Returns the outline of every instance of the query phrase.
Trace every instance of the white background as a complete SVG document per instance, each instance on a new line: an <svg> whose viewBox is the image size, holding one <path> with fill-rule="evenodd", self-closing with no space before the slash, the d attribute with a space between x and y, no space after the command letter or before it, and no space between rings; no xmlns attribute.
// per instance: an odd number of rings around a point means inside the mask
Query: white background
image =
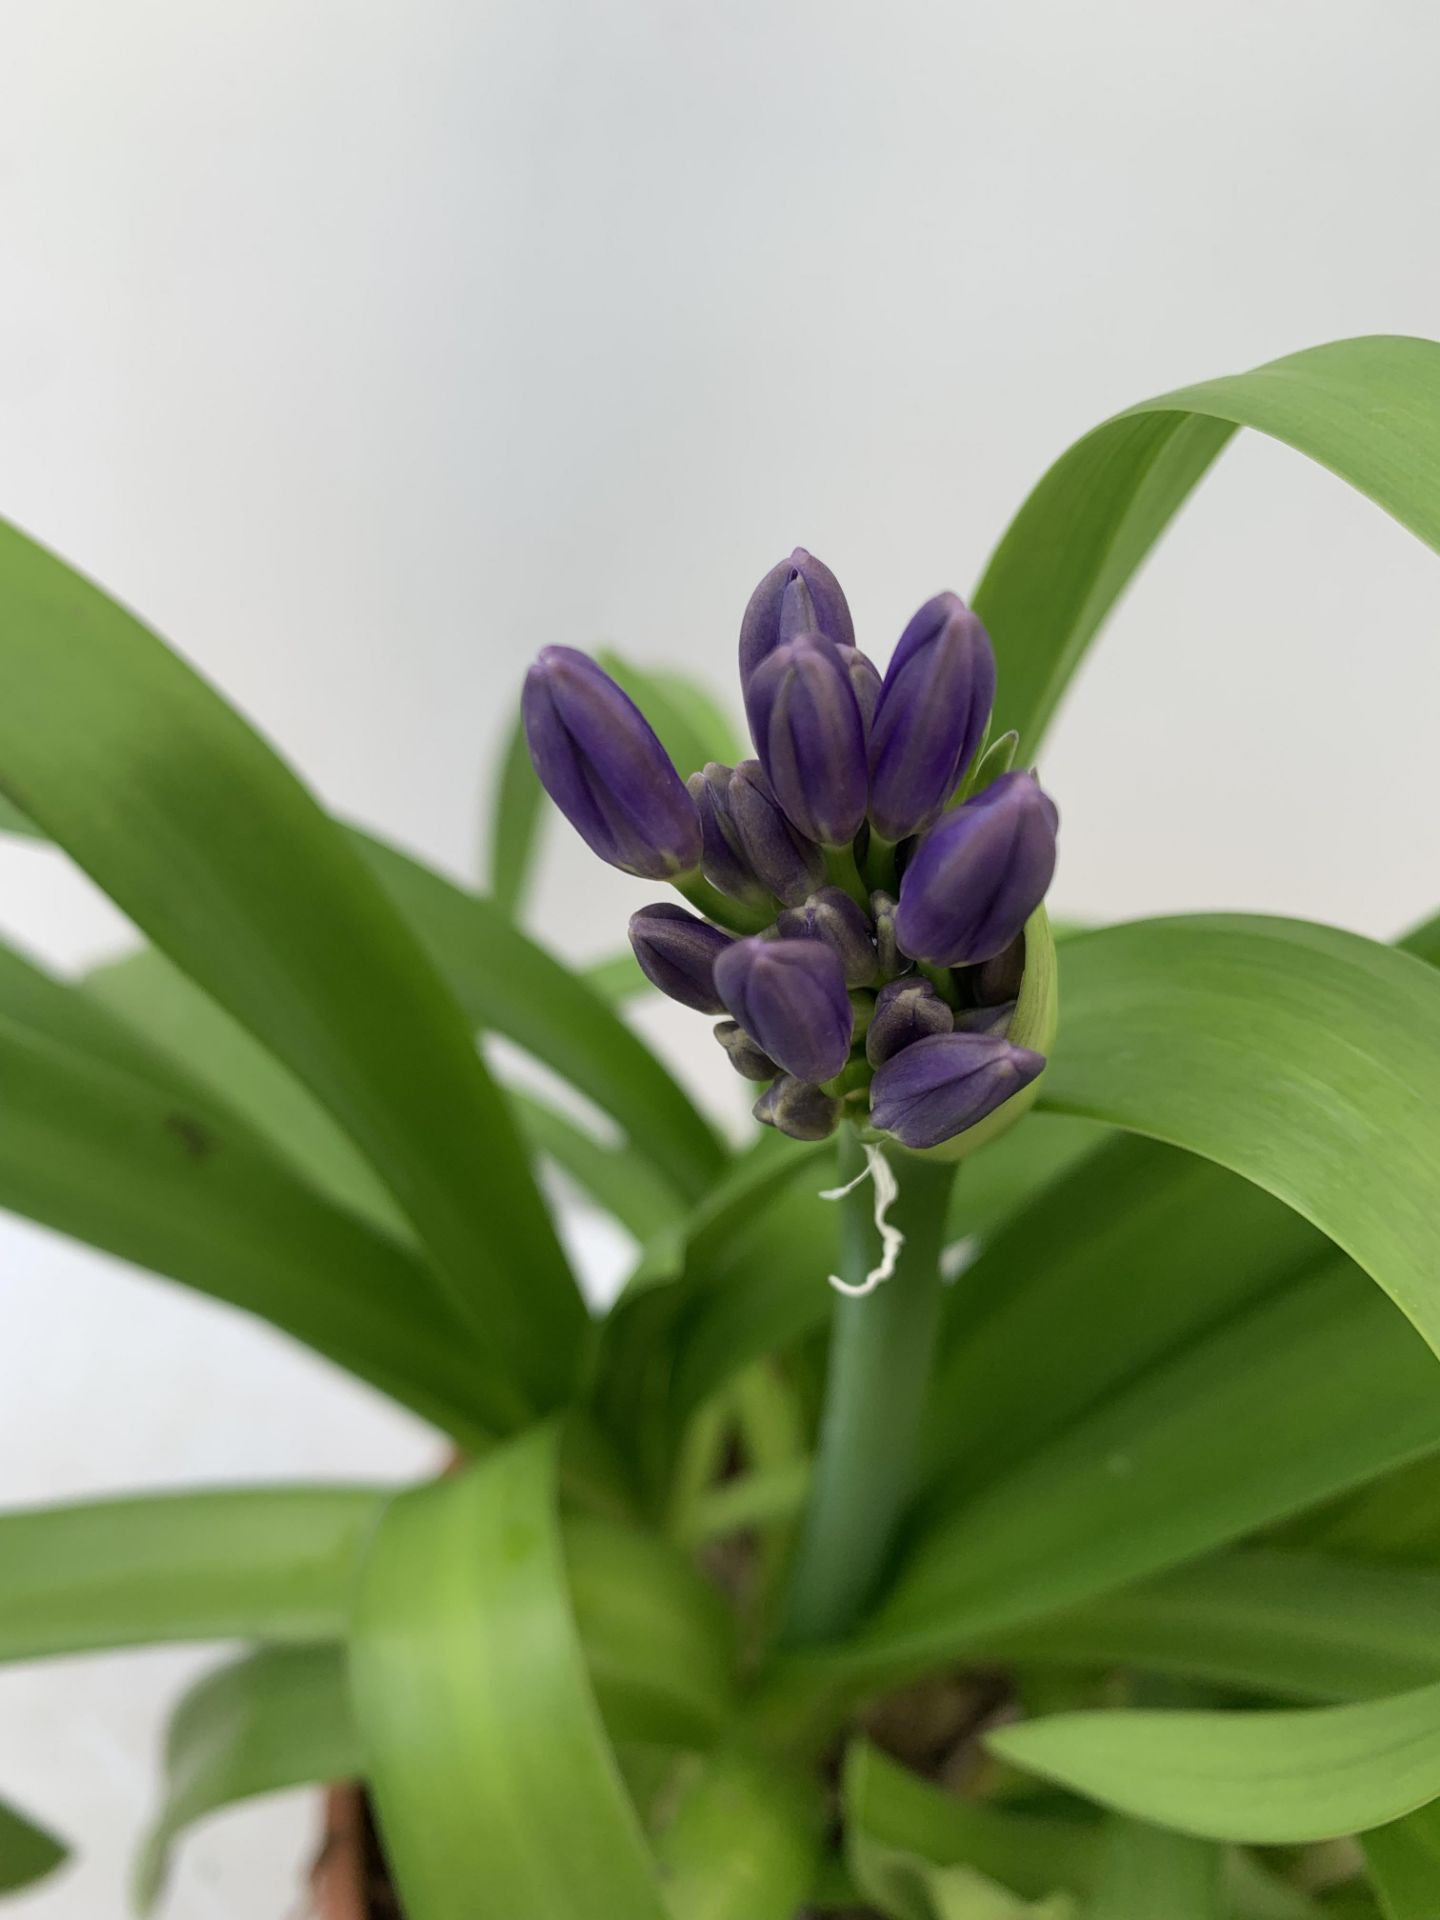
<svg viewBox="0 0 1440 1920"><path fill-rule="evenodd" d="M484 789L527 656L544 641L613 644L730 684L736 622L752 581L796 541L835 565L878 658L917 602L947 584L966 591L1025 488L1077 432L1143 395L1355 331L1440 332L1440 141L1433 112L1440 16L1425 0L980 5L971 0L742 0L696 8L654 0L192 5L177 0L15 0L0 9L0 508L142 610L266 729L332 803L459 872L475 872ZM1041 769L1065 814L1057 906L1092 917L1223 906L1293 911L1387 936L1440 902L1434 798L1440 565L1371 507L1284 449L1245 440L1228 451L1084 671ZM22 1226L0 1227L0 1502L201 1480L410 1475L434 1456L429 1436L276 1336ZM38 1920L119 1915L125 1854L149 1796L162 1705L206 1656L161 1653L0 1673L0 1786L82 1842L83 1863L13 1909ZM311 1810L297 1801L227 1817L191 1844L167 1911L186 1920L279 1916L294 1905ZM51 854L0 847L2 928L66 967L112 949L121 923ZM643 893L555 834L535 925L577 957L612 949ZM650 1027L735 1112L735 1094L700 1022L657 1011Z"/></svg>

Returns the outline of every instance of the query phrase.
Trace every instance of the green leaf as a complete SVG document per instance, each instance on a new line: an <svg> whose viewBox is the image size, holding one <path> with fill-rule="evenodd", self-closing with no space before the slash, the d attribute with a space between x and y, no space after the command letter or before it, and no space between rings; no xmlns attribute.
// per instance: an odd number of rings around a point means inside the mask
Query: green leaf
<svg viewBox="0 0 1440 1920"><path fill-rule="evenodd" d="M1434 1265L1434 1217L1440 1198L1440 975L1418 959L1332 929L1244 915L1136 922L1068 942L1065 960L1066 1025L1041 1089L1045 1105L1168 1141L1243 1174L1309 1219L1383 1286L1435 1349L1440 1350L1440 1295Z"/></svg>
<svg viewBox="0 0 1440 1920"><path fill-rule="evenodd" d="M584 1189L595 1203L615 1217L642 1245L675 1229L683 1211L673 1189L626 1145L607 1145L549 1105L515 1090L509 1094L523 1133L531 1147Z"/></svg>
<svg viewBox="0 0 1440 1920"><path fill-rule="evenodd" d="M1375 1828L1364 1836L1363 1845L1369 1871L1377 1890L1386 1920L1433 1920L1440 1883L1440 1805L1430 1804L1393 1823Z"/></svg>
<svg viewBox="0 0 1440 1920"><path fill-rule="evenodd" d="M1165 1920L1226 1920L1230 1903L1221 1901L1223 1856L1218 1848L1205 1840L1138 1821L1113 1817L1107 1824L1093 1899L1087 1911L1087 1920L1136 1920L1148 1913L1164 1915Z"/></svg>
<svg viewBox="0 0 1440 1920"><path fill-rule="evenodd" d="M960 1797L912 1774L867 1741L854 1741L847 1750L842 1785L847 1856L856 1885L872 1901L907 1920L930 1920L943 1910L934 1897L935 1872L964 1866L1026 1900L1042 1899L1057 1889L1083 1895L1089 1888L1096 1869L1096 1830L1092 1822L1007 1809Z"/></svg>
<svg viewBox="0 0 1440 1920"><path fill-rule="evenodd" d="M402 1206L484 1347L488 1413L507 1425L566 1396L575 1377L585 1311L531 1177L524 1150L448 993L334 824L270 748L193 672L132 616L16 530L0 526L0 789L78 862L153 941L301 1078L357 1142Z"/></svg>
<svg viewBox="0 0 1440 1920"><path fill-rule="evenodd" d="M1142 1374L1014 1468L941 1515L922 1533L893 1590L845 1658L883 1670L922 1671L970 1643L1201 1554L1402 1462L1440 1448L1440 1384L1431 1352L1358 1271L1343 1260L1321 1268L1224 1323Z"/></svg>
<svg viewBox="0 0 1440 1920"><path fill-rule="evenodd" d="M1320 1555L1248 1549L1219 1555L981 1640L969 1652L970 1659L1086 1665L1117 1665L1256 1692L1320 1702L1371 1698L1440 1681L1440 1574L1330 1560Z"/></svg>
<svg viewBox="0 0 1440 1920"><path fill-rule="evenodd" d="M641 971L632 950L627 949L581 969L582 977L590 988L608 1005L614 1006L653 991L652 985Z"/></svg>
<svg viewBox="0 0 1440 1920"><path fill-rule="evenodd" d="M519 917L528 895L542 825L549 804L532 764L521 720L518 714L507 736L494 796L490 827L488 873L490 897L499 911L512 920Z"/></svg>
<svg viewBox="0 0 1440 1920"><path fill-rule="evenodd" d="M9 1805L0 1801L0 1891L11 1892L39 1881L60 1866L68 1856L69 1849L64 1843L20 1814Z"/></svg>
<svg viewBox="0 0 1440 1920"><path fill-rule="evenodd" d="M585 982L520 933L490 902L468 892L370 836L356 835L356 846L475 1027L505 1035L593 1100L624 1130L633 1145L692 1203L704 1196L729 1157L718 1137L661 1063Z"/></svg>
<svg viewBox="0 0 1440 1920"><path fill-rule="evenodd" d="M1090 641L1159 536L1238 426L1250 427L1297 448L1367 495L1434 548L1440 539L1440 346L1415 338L1374 336L1330 343L1273 362L1247 373L1178 390L1117 415L1074 444L1045 474L1010 524L975 594L975 606L996 642L1001 668L1001 718L1022 734L1022 763L1032 759L1047 723Z"/></svg>
<svg viewBox="0 0 1440 1920"><path fill-rule="evenodd" d="M735 1709L733 1623L723 1599L669 1542L651 1533L586 1516L568 1516L564 1525L564 1549L572 1609L587 1658L590 1681L612 1740L682 1746L712 1745Z"/></svg>
<svg viewBox="0 0 1440 1920"><path fill-rule="evenodd" d="M359 1559L387 1496L375 1489L279 1487L146 1496L0 1513L0 1660L10 1661L124 1646L207 1639L251 1638L288 1642L330 1641L343 1635Z"/></svg>
<svg viewBox="0 0 1440 1920"><path fill-rule="evenodd" d="M410 1920L473 1920L478 1902L510 1920L666 1920L653 1866L606 1741L571 1613L556 1513L554 1435L535 1430L461 1474L399 1498L386 1510L362 1579L352 1634L352 1686L370 1780L386 1846Z"/></svg>
<svg viewBox="0 0 1440 1920"><path fill-rule="evenodd" d="M733 766L747 754L728 714L702 684L670 671L637 667L612 650L602 649L596 657L600 665L617 681L642 710L683 778L702 769L709 760Z"/></svg>
<svg viewBox="0 0 1440 1920"><path fill-rule="evenodd" d="M0 832L22 837L44 839L48 836L4 795L0 795Z"/></svg>
<svg viewBox="0 0 1440 1920"><path fill-rule="evenodd" d="M145 1839L136 1867L134 1889L137 1907L148 1911L164 1886L172 1842L187 1827L207 1815L242 1800L297 1786L345 1780L359 1771L359 1745L347 1695L343 1657L337 1647L265 1648L209 1673L185 1694L171 1719L167 1735L162 1806Z"/></svg>
<svg viewBox="0 0 1440 1920"><path fill-rule="evenodd" d="M0 1205L269 1320L474 1447L488 1442L487 1412L502 1412L464 1325L413 1253L297 1180L239 1124L229 1127L206 1108L97 1062L0 1017Z"/></svg>
<svg viewBox="0 0 1440 1920"><path fill-rule="evenodd" d="M726 1749L697 1763L680 1785L675 1814L656 1844L667 1909L673 1920L792 1920L813 1886L821 1848L823 1812L815 1782L773 1760L737 1749Z"/></svg>
<svg viewBox="0 0 1440 1920"><path fill-rule="evenodd" d="M1294 1844L1344 1835L1389 1823L1440 1795L1440 1684L1373 1701L1314 1709L1237 1712L1161 1711L1068 1713L991 1732L985 1740L991 1751L1018 1766L1134 1817L1212 1839L1265 1844Z"/></svg>

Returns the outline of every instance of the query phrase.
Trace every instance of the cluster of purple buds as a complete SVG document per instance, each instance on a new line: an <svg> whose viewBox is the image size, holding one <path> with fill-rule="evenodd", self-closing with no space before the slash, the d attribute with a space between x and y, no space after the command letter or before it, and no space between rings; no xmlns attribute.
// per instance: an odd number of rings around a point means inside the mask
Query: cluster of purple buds
<svg viewBox="0 0 1440 1920"><path fill-rule="evenodd" d="M1025 963L1025 927L1046 893L1055 866L1057 811L1029 771L1010 771L1013 734L985 750L997 678L991 643L979 619L951 592L930 599L905 627L884 677L856 646L851 612L832 572L799 548L759 582L742 621L739 653L743 696L757 757L733 768L713 762L683 781L638 707L596 664L572 648L546 647L527 675L522 709L531 756L545 788L596 854L627 872L672 883L699 911L658 903L633 915L629 935L643 973L666 994L719 1020L715 1035L740 1075L766 1084L753 1109L759 1119L800 1140L825 1139L845 1116L919 1151L970 1129L1039 1076L1045 1058L1008 1037Z"/></svg>

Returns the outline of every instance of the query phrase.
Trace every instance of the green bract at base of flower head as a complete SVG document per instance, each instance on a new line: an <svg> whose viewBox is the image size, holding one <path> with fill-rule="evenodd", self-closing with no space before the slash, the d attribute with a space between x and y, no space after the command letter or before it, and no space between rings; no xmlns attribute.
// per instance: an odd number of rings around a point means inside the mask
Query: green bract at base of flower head
<svg viewBox="0 0 1440 1920"><path fill-rule="evenodd" d="M1055 954L1042 902L1054 869L1057 809L1029 771L1010 769L1011 741L986 754L997 668L986 629L953 593L933 596L906 626L884 679L854 644L853 620L833 573L799 548L758 586L742 621L741 682L759 759L734 768L711 762L682 781L641 712L594 666L559 648L541 654L527 686L527 724L535 767L551 796L596 852L627 871L669 878L704 918L663 903L634 915L630 933L643 969L660 989L698 1011L728 1013L716 1035L742 1076L765 1081L754 1116L794 1137L814 1141L848 1118L868 1137L955 1159L1004 1130L1032 1104L1055 1028Z"/></svg>

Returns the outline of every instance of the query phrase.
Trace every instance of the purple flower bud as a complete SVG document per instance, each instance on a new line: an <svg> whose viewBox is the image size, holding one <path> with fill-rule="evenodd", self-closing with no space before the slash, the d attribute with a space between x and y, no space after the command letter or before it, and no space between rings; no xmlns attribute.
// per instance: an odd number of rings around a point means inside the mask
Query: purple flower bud
<svg viewBox="0 0 1440 1920"><path fill-rule="evenodd" d="M741 848L741 842L730 811L730 787L734 776L732 768L710 761L702 773L692 774L685 784L697 808L702 832L702 869L706 878L720 891L739 901L773 910L774 898L759 880Z"/></svg>
<svg viewBox="0 0 1440 1920"><path fill-rule="evenodd" d="M1045 1057L994 1035L955 1032L922 1038L886 1062L876 1073L871 1090L871 1122L876 1128L891 1133L905 1146L916 1150L933 1147L974 1125L1036 1078L1044 1068Z"/></svg>
<svg viewBox="0 0 1440 1920"><path fill-rule="evenodd" d="M947 813L919 843L903 876L895 926L902 951L939 967L978 963L997 957L1013 941L1044 896L1055 867L1058 812L1030 773L1015 771L1001 776L980 794Z"/></svg>
<svg viewBox="0 0 1440 1920"><path fill-rule="evenodd" d="M942 593L925 604L906 626L887 671L870 735L871 821L881 837L893 843L924 830L937 820L979 745L993 705L996 675L993 651L984 627L953 593Z"/></svg>
<svg viewBox="0 0 1440 1920"><path fill-rule="evenodd" d="M871 1065L878 1068L898 1053L923 1038L951 1032L955 1020L950 1008L928 980L919 975L890 981L879 992L874 1013L866 1038L866 1056Z"/></svg>
<svg viewBox="0 0 1440 1920"><path fill-rule="evenodd" d="M768 654L749 682L746 699L757 753L783 811L800 832L824 846L839 847L851 843L865 816L868 786L864 723L849 676L836 649L817 637L801 635Z"/></svg>
<svg viewBox="0 0 1440 1920"><path fill-rule="evenodd" d="M822 1087L782 1074L755 1102L752 1112L757 1120L793 1138L804 1141L818 1141L828 1138L838 1125L842 1112L842 1100L825 1092Z"/></svg>
<svg viewBox="0 0 1440 1920"><path fill-rule="evenodd" d="M692 799L645 717L617 684L585 655L566 646L544 647L527 674L522 697L522 714L530 756L544 788L594 852L610 864L642 877L663 879L698 868L702 849L700 822Z"/></svg>
<svg viewBox="0 0 1440 1920"><path fill-rule="evenodd" d="M659 903L639 910L630 917L628 933L639 966L651 983L673 999L697 1011L709 1014L724 1012L725 1004L717 988L714 971L717 958L734 944L732 938L675 903Z"/></svg>
<svg viewBox="0 0 1440 1920"><path fill-rule="evenodd" d="M729 813L743 854L765 889L788 905L800 904L823 883L825 870L821 849L798 833L782 811L758 761L744 761L735 769L728 788Z"/></svg>
<svg viewBox="0 0 1440 1920"><path fill-rule="evenodd" d="M740 676L743 688L763 659L799 632L816 632L836 645L854 647L854 624L843 592L831 570L802 548L796 548L791 555L769 571L751 594L742 622L739 647Z"/></svg>
<svg viewBox="0 0 1440 1920"><path fill-rule="evenodd" d="M874 719L882 689L882 680L878 670L867 656L854 647L843 646L836 649L846 671L859 706L867 738Z"/></svg>
<svg viewBox="0 0 1440 1920"><path fill-rule="evenodd" d="M735 1021L725 1020L717 1023L713 1031L715 1037L726 1053L732 1066L744 1078L757 1081L769 1081L779 1072L778 1066L759 1048L751 1037Z"/></svg>
<svg viewBox="0 0 1440 1920"><path fill-rule="evenodd" d="M970 978L970 984L976 1000L982 1007L1014 1002L1019 993L1025 968L1026 941L1023 931L999 953L976 968Z"/></svg>
<svg viewBox="0 0 1440 1920"><path fill-rule="evenodd" d="M803 906L781 912L776 925L782 939L819 939L833 948L841 962L847 987L864 987L874 984L879 974L872 925L863 910L840 887L824 887L807 899Z"/></svg>
<svg viewBox="0 0 1440 1920"><path fill-rule="evenodd" d="M715 961L715 985L729 1013L767 1055L800 1081L821 1082L837 1076L848 1060L854 1019L839 959L830 947L818 940L770 940L754 937L735 942Z"/></svg>

